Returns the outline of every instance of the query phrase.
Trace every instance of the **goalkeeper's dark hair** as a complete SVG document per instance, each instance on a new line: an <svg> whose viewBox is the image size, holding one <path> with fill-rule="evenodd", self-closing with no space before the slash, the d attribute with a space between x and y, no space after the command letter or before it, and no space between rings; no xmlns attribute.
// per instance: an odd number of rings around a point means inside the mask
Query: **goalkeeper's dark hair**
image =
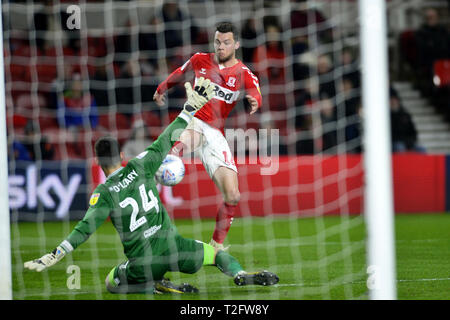
<svg viewBox="0 0 450 320"><path fill-rule="evenodd" d="M235 41L239 41L239 34L237 28L231 22L225 21L223 22L221 22L216 25L216 31L220 32L221 33L226 33L230 32L233 33L233 37Z"/></svg>
<svg viewBox="0 0 450 320"><path fill-rule="evenodd" d="M96 156L98 160L99 165L103 168L109 168L121 163L120 151L120 147L119 143L117 139L111 136L106 136L99 138L96 142L94 147Z"/></svg>

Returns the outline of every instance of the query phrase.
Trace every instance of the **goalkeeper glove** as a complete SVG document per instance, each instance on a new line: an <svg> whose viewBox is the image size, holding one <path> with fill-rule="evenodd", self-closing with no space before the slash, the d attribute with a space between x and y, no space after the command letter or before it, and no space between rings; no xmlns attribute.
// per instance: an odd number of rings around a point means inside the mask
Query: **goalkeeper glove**
<svg viewBox="0 0 450 320"><path fill-rule="evenodd" d="M38 259L37 259L30 261L24 263L24 267L31 270L35 270L39 272L52 266L58 262L64 257L66 253L64 249L62 247L58 246L59 247L55 248L52 252L45 255Z"/></svg>
<svg viewBox="0 0 450 320"><path fill-rule="evenodd" d="M192 87L190 83L186 81L185 85L187 100L184 105L182 113L188 115L188 117L192 118L196 112L212 98L214 90L213 86L209 79L204 79L206 78L200 77L197 82L194 89Z"/></svg>

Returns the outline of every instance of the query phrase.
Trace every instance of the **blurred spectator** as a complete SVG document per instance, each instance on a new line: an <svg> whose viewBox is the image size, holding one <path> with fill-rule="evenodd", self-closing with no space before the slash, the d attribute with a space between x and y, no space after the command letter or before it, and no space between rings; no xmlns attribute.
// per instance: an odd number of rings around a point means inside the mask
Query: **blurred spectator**
<svg viewBox="0 0 450 320"><path fill-rule="evenodd" d="M339 90L341 94L341 100L344 102L342 116L348 117L353 115L357 113L359 104L360 96L360 92L357 87L356 89L352 78L348 76L344 76L341 81L339 85Z"/></svg>
<svg viewBox="0 0 450 320"><path fill-rule="evenodd" d="M319 83L319 95L321 96L326 95L327 97L334 98L336 94L335 83L334 69L333 62L329 55L323 54L318 57L317 62L317 72Z"/></svg>
<svg viewBox="0 0 450 320"><path fill-rule="evenodd" d="M248 64L252 63L253 59L254 52L256 47L257 32L256 31L255 18L250 18L245 21L241 33L241 40L242 60L244 64Z"/></svg>
<svg viewBox="0 0 450 320"><path fill-rule="evenodd" d="M297 114L295 118L296 137L295 148L295 152L298 154L315 154L315 143L313 133L313 120L312 109L311 105L304 105L302 106L297 106L296 110ZM288 147L289 155L293 151Z"/></svg>
<svg viewBox="0 0 450 320"><path fill-rule="evenodd" d="M120 112L131 116L133 113L141 111L142 107L142 103L154 101L152 94L156 89L157 84L147 83L145 77L154 75L155 73L154 67L144 59L139 59L135 56L133 54L122 67L119 75L116 80L116 100L119 113Z"/></svg>
<svg viewBox="0 0 450 320"><path fill-rule="evenodd" d="M149 133L145 124L142 120L138 120L133 123L132 133L130 137L124 144L122 148L124 155L125 159L129 160L135 157L145 150L145 149L151 145L153 141L149 138Z"/></svg>
<svg viewBox="0 0 450 320"><path fill-rule="evenodd" d="M299 35L301 36L297 36L293 37L292 42L292 53L294 56L303 54L307 52L309 47L308 44L308 37L305 35Z"/></svg>
<svg viewBox="0 0 450 320"><path fill-rule="evenodd" d="M28 152L30 160L34 161L45 160L53 160L54 154L55 154L54 147L50 144L45 136L40 131L38 126L33 120L29 120L26 125L24 130L25 136L23 142L23 144Z"/></svg>
<svg viewBox="0 0 450 320"><path fill-rule="evenodd" d="M355 56L354 50L348 47L343 49L340 58L339 65L335 68L341 68L342 75L347 78L351 80L354 88L360 88L360 84L361 82L360 78L359 63Z"/></svg>
<svg viewBox="0 0 450 320"><path fill-rule="evenodd" d="M134 58L130 58L122 67L119 75L116 81L116 99L118 106L118 111L122 113L133 113L134 105L142 101L141 96L141 90L136 90L139 88L141 72L138 60Z"/></svg>
<svg viewBox="0 0 450 320"><path fill-rule="evenodd" d="M115 101L110 101L110 97L109 94L110 90L108 87L108 83L107 64L102 64L96 67L95 72L90 81L90 90L96 102L98 108L105 108L110 106Z"/></svg>
<svg viewBox="0 0 450 320"><path fill-rule="evenodd" d="M36 45L42 50L47 38L53 41L58 42L64 46L68 46L77 54L80 50L80 31L75 29L68 29L67 22L70 16L62 6L56 5L56 2L52 0L44 0L40 1L43 5L40 9L35 12L33 16L30 30L36 30L35 36ZM62 38L53 35L49 36L47 34L48 31L57 31L59 30L63 30ZM32 33L30 32L29 40L32 38Z"/></svg>
<svg viewBox="0 0 450 320"><path fill-rule="evenodd" d="M430 8L425 11L425 21L422 27L416 33L418 68L419 75L418 79L420 88L425 95L430 96L432 93L433 79L433 65L436 60L450 58L450 35L446 27L440 24L438 11L434 8Z"/></svg>
<svg viewBox="0 0 450 320"><path fill-rule="evenodd" d="M293 37L291 43L292 48L293 70L293 80L296 81L301 80L305 80L309 75L309 66L302 61L302 56L308 52L309 48L308 43L308 39L306 35L302 35Z"/></svg>
<svg viewBox="0 0 450 320"><path fill-rule="evenodd" d="M8 153L8 159L9 161L13 160L18 161L30 161L32 160L28 151L24 144L17 140L14 140L10 148L12 148L12 153L10 150Z"/></svg>
<svg viewBox="0 0 450 320"><path fill-rule="evenodd" d="M51 1L43 1L44 5L41 10L36 11L33 16L32 26L31 26L30 30L36 30L36 44L39 48L43 48L46 36L46 33L49 29L49 19L52 13L49 9Z"/></svg>
<svg viewBox="0 0 450 320"><path fill-rule="evenodd" d="M336 147L338 143L337 136L337 119L336 108L334 104L333 100L327 97L323 97L318 103L320 110L320 115L322 131L322 151L325 153L336 153Z"/></svg>
<svg viewBox="0 0 450 320"><path fill-rule="evenodd" d="M147 25L142 26L145 28L140 29L139 40L139 50L141 51L148 52L150 59L150 63L156 64L157 60L157 51L160 46L158 46L158 35L161 28L160 24L162 23L161 20L156 17L152 17Z"/></svg>
<svg viewBox="0 0 450 320"><path fill-rule="evenodd" d="M139 51L138 44L138 34L135 33L133 29L136 27L136 22L130 19L126 23L124 27L122 32L115 37L115 43L114 41L115 47L114 52L119 54L117 58L115 58L115 62L121 65L124 63L124 59L119 55L122 53L130 53Z"/></svg>
<svg viewBox="0 0 450 320"><path fill-rule="evenodd" d="M199 29L196 24L192 17L182 11L179 7L178 3L172 0L164 1L160 11L157 16L164 24L164 28L165 48L169 49L186 45L195 44L199 35ZM190 26L189 30L190 42L185 42L185 36L183 33L183 26L187 24ZM186 22L187 19L190 22Z"/></svg>
<svg viewBox="0 0 450 320"><path fill-rule="evenodd" d="M281 30L277 25L272 24L267 26L265 31L266 43L255 50L253 60L254 71L258 75L261 85L269 85L268 105L271 110L286 110L286 105L284 88L285 80L285 56L281 39Z"/></svg>
<svg viewBox="0 0 450 320"><path fill-rule="evenodd" d="M58 120L61 128L78 128L82 129L93 128L97 127L98 121L97 106L94 98L83 86L83 82L79 74L75 74L69 88L64 91L63 99L59 101L58 108Z"/></svg>
<svg viewBox="0 0 450 320"><path fill-rule="evenodd" d="M401 103L400 99L395 91L396 90L391 89L390 96L390 109L391 127L392 147L392 151L395 152L418 151L422 152L425 150L423 148L417 145L417 132L411 116L404 108Z"/></svg>
<svg viewBox="0 0 450 320"><path fill-rule="evenodd" d="M360 99L360 93L359 89L354 87L353 77L346 75L342 80L340 84L340 93L339 102L337 105L337 119L342 120L345 118L345 140L347 143L347 151L361 152L361 143L360 139L361 133L361 120L359 115L361 106Z"/></svg>
<svg viewBox="0 0 450 320"><path fill-rule="evenodd" d="M306 0L291 0L291 5L293 9L290 14L290 27L295 31L300 31L304 30L305 34L307 32L306 28L310 25L314 25L314 30L317 30L317 37L321 43L328 43L332 42L333 38L333 31L332 27L328 25L327 19L323 13L319 9L315 8L308 4Z"/></svg>
<svg viewBox="0 0 450 320"><path fill-rule="evenodd" d="M65 90L69 88L71 84L74 72L73 71L73 65L69 64L64 64L63 69L64 73L63 73L62 77L58 77L53 80L51 84L50 95L49 102L50 100L50 108L54 109L58 109L59 102L57 102L61 100Z"/></svg>

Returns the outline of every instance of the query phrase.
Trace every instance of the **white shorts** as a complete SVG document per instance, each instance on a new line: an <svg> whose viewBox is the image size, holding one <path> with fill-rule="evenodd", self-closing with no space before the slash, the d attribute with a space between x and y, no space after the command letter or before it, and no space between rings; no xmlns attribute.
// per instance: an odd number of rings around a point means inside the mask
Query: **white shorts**
<svg viewBox="0 0 450 320"><path fill-rule="evenodd" d="M193 130L202 134L202 139L200 143L200 147L195 150L193 154L200 158L206 170L211 178L212 178L216 170L220 167L225 167L237 172L237 168L234 159L227 141L221 131L211 126L205 122L199 119L194 117L186 128Z"/></svg>

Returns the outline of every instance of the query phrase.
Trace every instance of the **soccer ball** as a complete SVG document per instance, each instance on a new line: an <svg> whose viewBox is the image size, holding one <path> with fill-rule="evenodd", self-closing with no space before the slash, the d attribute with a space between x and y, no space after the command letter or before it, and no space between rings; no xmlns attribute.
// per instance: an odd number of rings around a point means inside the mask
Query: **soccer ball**
<svg viewBox="0 0 450 320"><path fill-rule="evenodd" d="M173 186L177 184L184 178L185 172L185 168L183 163L181 159L177 156L168 154L157 171L155 175L155 180L162 185L169 186Z"/></svg>

